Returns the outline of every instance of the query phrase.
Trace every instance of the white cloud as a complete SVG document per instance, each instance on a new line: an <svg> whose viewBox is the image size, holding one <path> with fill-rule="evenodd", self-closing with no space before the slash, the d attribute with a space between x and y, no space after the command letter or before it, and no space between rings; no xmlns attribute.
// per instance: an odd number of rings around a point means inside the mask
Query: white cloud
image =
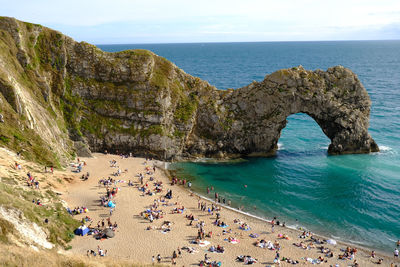
<svg viewBox="0 0 400 267"><path fill-rule="evenodd" d="M153 42L167 42L173 40L189 42L203 38L206 42L209 36L213 41L219 33L222 41L230 41L304 40L333 39L348 38L352 31L370 33L365 35L370 37L372 31L377 32L389 25L400 25L400 0L338 0L334 1L306 0L299 1L291 0L240 0L205 0L201 1L179 0L150 0L144 1L130 0L72 0L65 2L50 0L39 0L11 1L0 0L1 15L12 16L22 20L43 24L66 32L75 38L95 42L106 39L112 41L114 36L118 36L119 42L136 42L144 39L144 34L150 35L146 39L152 38ZM383 31L375 36L382 39L388 38Z"/></svg>

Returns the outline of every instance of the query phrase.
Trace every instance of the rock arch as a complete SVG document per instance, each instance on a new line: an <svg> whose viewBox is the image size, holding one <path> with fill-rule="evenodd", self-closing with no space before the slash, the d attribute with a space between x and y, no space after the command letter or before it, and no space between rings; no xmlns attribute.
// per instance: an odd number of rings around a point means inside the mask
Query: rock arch
<svg viewBox="0 0 400 267"><path fill-rule="evenodd" d="M367 92L355 74L351 71L341 66L334 67L327 70L306 71L302 66L290 69L283 69L265 77L262 82L255 82L240 89L221 92L216 97L214 107L201 107L197 119L197 123L191 139L196 140L187 147L191 154L219 154L219 156L227 156L236 154L255 155L271 155L275 153L280 135L287 122L286 118L292 114L301 113L307 114L315 120L325 134L332 141L327 151L330 154L365 153L380 151L378 146L368 133L370 109L371 102Z"/></svg>

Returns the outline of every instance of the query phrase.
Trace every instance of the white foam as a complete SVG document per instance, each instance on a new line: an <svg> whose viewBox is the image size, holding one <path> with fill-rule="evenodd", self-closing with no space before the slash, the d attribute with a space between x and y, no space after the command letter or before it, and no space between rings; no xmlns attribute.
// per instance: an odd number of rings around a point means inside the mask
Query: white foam
<svg viewBox="0 0 400 267"><path fill-rule="evenodd" d="M277 147L278 145L278 150L282 150L284 146L283 144L278 142Z"/></svg>
<svg viewBox="0 0 400 267"><path fill-rule="evenodd" d="M391 147L387 146L379 146L379 149L382 151L392 151L393 149Z"/></svg>
<svg viewBox="0 0 400 267"><path fill-rule="evenodd" d="M381 145L379 146L380 152L379 150L378 154L392 154L396 155L397 153L397 151L392 148L388 146Z"/></svg>

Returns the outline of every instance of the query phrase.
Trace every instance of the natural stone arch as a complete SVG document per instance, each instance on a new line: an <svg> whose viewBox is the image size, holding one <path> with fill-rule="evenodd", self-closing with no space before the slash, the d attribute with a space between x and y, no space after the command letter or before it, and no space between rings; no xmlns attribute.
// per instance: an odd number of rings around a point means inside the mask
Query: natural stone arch
<svg viewBox="0 0 400 267"><path fill-rule="evenodd" d="M300 66L296 68L280 70L265 77L263 82L255 82L245 87L235 90L222 91L215 97L213 106L204 106L200 108L197 118L197 123L188 147L191 154L206 154L224 156L239 154L243 155L270 155L275 153L280 133L287 123L286 118L292 114L301 113L307 114L315 120L325 134L331 141L328 151L329 154L368 153L380 150L368 133L370 108L371 102L367 92L355 74L346 68L339 66L331 68L325 72L320 70L306 71Z"/></svg>
<svg viewBox="0 0 400 267"><path fill-rule="evenodd" d="M284 148L284 150L290 153L303 152L315 152L323 150L326 150L326 152L331 141L322 130L316 121L308 114L299 112L301 113L290 114L287 118L287 122L284 128L281 130L278 142L278 149Z"/></svg>

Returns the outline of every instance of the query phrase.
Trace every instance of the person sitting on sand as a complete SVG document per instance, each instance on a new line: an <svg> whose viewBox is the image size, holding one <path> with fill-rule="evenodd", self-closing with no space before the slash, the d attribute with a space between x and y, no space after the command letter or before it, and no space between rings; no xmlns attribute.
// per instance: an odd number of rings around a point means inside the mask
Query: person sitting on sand
<svg viewBox="0 0 400 267"><path fill-rule="evenodd" d="M306 232L305 230L302 234L302 235L299 236L299 238L304 239L308 236L306 236Z"/></svg>
<svg viewBox="0 0 400 267"><path fill-rule="evenodd" d="M222 232L223 235L232 233L232 229L225 230L225 228Z"/></svg>
<svg viewBox="0 0 400 267"><path fill-rule="evenodd" d="M104 250L99 247L101 246L98 246L98 252L99 256L105 257L103 256L105 256L107 251L104 251Z"/></svg>
<svg viewBox="0 0 400 267"><path fill-rule="evenodd" d="M280 243L276 240L275 239L274 245L275 249L280 250Z"/></svg>

